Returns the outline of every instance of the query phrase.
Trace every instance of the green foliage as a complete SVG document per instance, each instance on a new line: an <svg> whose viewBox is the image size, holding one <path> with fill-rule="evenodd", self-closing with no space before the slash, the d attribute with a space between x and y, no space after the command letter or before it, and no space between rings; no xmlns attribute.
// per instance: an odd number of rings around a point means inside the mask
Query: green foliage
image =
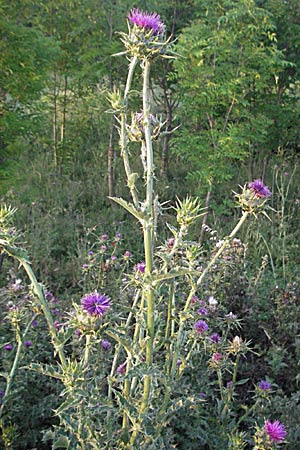
<svg viewBox="0 0 300 450"><path fill-rule="evenodd" d="M214 183L222 182L233 175L230 165L235 161L243 161L250 154L264 146L272 119L268 116L265 106L264 96L272 88L273 76L281 71L282 57L276 47L275 30L267 11L255 7L254 2L248 0L241 2L216 2L202 3L198 18L193 21L191 25L183 30L180 36L177 51L182 57L177 60L175 66L178 73L178 86L182 89L181 100L182 104L180 113L183 124L175 140L175 151L190 167L188 177L193 182L196 189L204 183Z"/></svg>

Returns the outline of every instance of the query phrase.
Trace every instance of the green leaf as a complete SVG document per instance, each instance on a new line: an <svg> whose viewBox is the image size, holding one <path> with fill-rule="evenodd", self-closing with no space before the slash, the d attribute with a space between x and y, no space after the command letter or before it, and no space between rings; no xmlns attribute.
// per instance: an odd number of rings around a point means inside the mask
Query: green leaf
<svg viewBox="0 0 300 450"><path fill-rule="evenodd" d="M138 219L140 223L143 223L144 217L143 213L137 210L132 204L125 201L124 199L116 197L109 197L110 199L114 201L120 205Z"/></svg>

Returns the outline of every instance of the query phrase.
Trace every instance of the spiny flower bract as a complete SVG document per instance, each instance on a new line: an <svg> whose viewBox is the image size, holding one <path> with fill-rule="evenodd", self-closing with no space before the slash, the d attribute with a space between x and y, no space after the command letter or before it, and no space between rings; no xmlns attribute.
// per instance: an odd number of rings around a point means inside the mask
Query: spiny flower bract
<svg viewBox="0 0 300 450"><path fill-rule="evenodd" d="M87 312L89 315L94 316L102 317L105 312L111 307L111 303L109 298L105 295L101 294L96 291L95 292L88 294L84 297L82 298L81 303L83 310Z"/></svg>
<svg viewBox="0 0 300 450"><path fill-rule="evenodd" d="M164 34L165 30L165 26L160 17L157 13L151 13L142 11L137 8L131 10L128 16L129 21L136 25L139 28L145 29L147 31L152 31L152 34L158 36Z"/></svg>

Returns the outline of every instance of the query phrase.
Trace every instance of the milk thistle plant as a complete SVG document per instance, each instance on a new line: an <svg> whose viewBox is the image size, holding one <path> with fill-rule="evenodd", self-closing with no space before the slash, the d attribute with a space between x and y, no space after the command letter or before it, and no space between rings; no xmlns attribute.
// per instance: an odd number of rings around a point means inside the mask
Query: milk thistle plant
<svg viewBox="0 0 300 450"><path fill-rule="evenodd" d="M218 419L222 425L227 447L236 450L245 447L245 437L238 427L263 400L269 386L267 381L262 380L257 390L259 394L253 408L233 422L231 411L235 396L238 367L249 346L237 333L239 321L232 313L221 310L215 298L201 299L203 281L217 263L223 252L229 248L243 224L249 216L265 212L265 205L271 193L260 179L242 187L242 193L236 195L242 214L232 231L216 248L206 265L200 264L200 245L187 239L189 228L204 212L197 199L188 198L178 201L174 208L178 223L177 227L168 225L171 237L163 244L156 233L157 217L164 212L154 192L155 172L152 141L158 138L163 124L151 113L150 90L150 70L157 57L170 57L170 39L165 39L165 25L158 14L133 9L128 15L128 34L121 35L129 62L128 74L123 95L116 90L109 96L112 110L119 125L120 145L131 201L113 197L114 201L128 211L141 226L145 256L130 269L131 253L127 250L123 256L128 273L119 279L122 290L122 303L116 299L116 293L103 292L103 277L94 288L73 305L64 322L58 326L54 321L45 288L37 281L26 254L15 242L14 235L7 224L12 212L3 210L0 234L1 251L16 259L25 270L31 283L34 311L45 316L55 354L55 361L50 365L32 364L26 367L57 379L63 384L62 403L56 411L61 424L45 437L54 441L54 448L81 449L147 449L170 448L175 442L169 431L172 421L181 410L189 412L196 408L201 410L206 394L193 393L191 387L183 388L185 375L199 364L207 368L204 381L216 376L220 398L218 405ZM1 425L4 435L6 429L5 414L14 377L20 362L22 345L29 346L26 327L23 334L17 331L18 346L10 373L4 376L6 387L1 393ZM257 428L257 444L266 449L284 440L286 433L283 424L267 419L264 428ZM138 63L142 69L142 103L140 112L128 112L128 101L131 94L131 86ZM132 171L130 142L140 142L143 173L139 174ZM101 235L98 254L103 255L107 249L108 235ZM95 248L89 255L89 262L83 270L88 271L97 255ZM104 270L113 270L117 263L116 255L112 256ZM137 187L138 178L143 178L145 190L143 197Z"/></svg>

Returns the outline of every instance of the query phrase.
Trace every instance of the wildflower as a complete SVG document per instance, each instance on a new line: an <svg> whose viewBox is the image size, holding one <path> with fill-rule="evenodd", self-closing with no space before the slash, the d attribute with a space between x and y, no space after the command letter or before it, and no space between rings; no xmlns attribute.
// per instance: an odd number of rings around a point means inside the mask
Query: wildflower
<svg viewBox="0 0 300 450"><path fill-rule="evenodd" d="M165 31L165 26L160 17L157 13L152 13L144 12L136 8L131 10L128 16L129 21L131 22L139 28L141 28L155 36L163 35Z"/></svg>
<svg viewBox="0 0 300 450"><path fill-rule="evenodd" d="M104 351L108 351L111 347L111 343L107 340L102 340L101 342L101 346Z"/></svg>
<svg viewBox="0 0 300 450"><path fill-rule="evenodd" d="M112 255L111 258L112 261L116 261L117 259L118 258L114 255Z"/></svg>
<svg viewBox="0 0 300 450"><path fill-rule="evenodd" d="M108 235L107 234L103 234L101 237L102 242L103 241L107 241L108 239Z"/></svg>
<svg viewBox="0 0 300 450"><path fill-rule="evenodd" d="M194 327L198 334L202 334L207 331L209 327L208 326L206 322L202 320L198 320L194 325Z"/></svg>
<svg viewBox="0 0 300 450"><path fill-rule="evenodd" d="M217 333L213 333L210 337L210 341L213 343L218 344L220 342L221 338L219 334Z"/></svg>
<svg viewBox="0 0 300 450"><path fill-rule="evenodd" d="M89 315L94 316L102 317L105 312L111 307L110 299L105 295L102 295L96 291L94 292L86 295L86 296L82 298L81 303L84 311L86 311Z"/></svg>
<svg viewBox="0 0 300 450"><path fill-rule="evenodd" d="M60 330L62 327L64 325L57 320L54 321L54 326L56 330Z"/></svg>
<svg viewBox="0 0 300 450"><path fill-rule="evenodd" d="M53 295L50 291L46 291L45 296L46 300L50 301L51 300L52 300L54 296Z"/></svg>
<svg viewBox="0 0 300 450"><path fill-rule="evenodd" d="M30 340L25 340L24 343L25 347L28 348L32 346L32 341Z"/></svg>
<svg viewBox="0 0 300 450"><path fill-rule="evenodd" d="M237 318L236 314L234 314L231 312L227 314L226 313L225 318L228 319L235 320Z"/></svg>
<svg viewBox="0 0 300 450"><path fill-rule="evenodd" d="M179 367L182 363L182 362L179 358L176 363L176 366Z"/></svg>
<svg viewBox="0 0 300 450"><path fill-rule="evenodd" d="M107 250L107 246L106 245L102 245L101 248L101 252L105 252Z"/></svg>
<svg viewBox="0 0 300 450"><path fill-rule="evenodd" d="M218 301L212 296L211 295L208 299L209 306L213 308L215 308L218 303Z"/></svg>
<svg viewBox="0 0 300 450"><path fill-rule="evenodd" d="M88 254L90 256L94 255L94 252L93 251L89 251Z"/></svg>
<svg viewBox="0 0 300 450"><path fill-rule="evenodd" d="M13 347L13 345L11 344L6 344L4 347L5 350L8 351L12 351Z"/></svg>
<svg viewBox="0 0 300 450"><path fill-rule="evenodd" d="M237 336L236 335L233 339L229 349L229 351L236 354L242 350L243 345L243 341L241 337Z"/></svg>
<svg viewBox="0 0 300 450"><path fill-rule="evenodd" d="M285 431L285 426L282 424L277 420L276 419L273 423L269 420L268 419L265 423L265 427L264 428L265 432L268 436L270 439L271 443L280 442L284 440L287 434L286 429Z"/></svg>
<svg viewBox="0 0 300 450"><path fill-rule="evenodd" d="M194 295L191 300L191 303L194 304L198 302L199 302L199 298L195 295Z"/></svg>
<svg viewBox="0 0 300 450"><path fill-rule="evenodd" d="M198 309L197 312L198 314L202 316L206 316L207 314L208 313L206 308L202 307Z"/></svg>
<svg viewBox="0 0 300 450"><path fill-rule="evenodd" d="M248 186L256 197L268 197L272 195L268 187L264 185L263 181L259 179L258 179L248 184Z"/></svg>
<svg viewBox="0 0 300 450"><path fill-rule="evenodd" d="M258 385L258 387L262 390L268 390L272 387L271 386L270 382L269 382L265 380L261 380Z"/></svg>
<svg viewBox="0 0 300 450"><path fill-rule="evenodd" d="M117 234L116 232L115 241L120 241L122 239L122 235L119 231Z"/></svg>
<svg viewBox="0 0 300 450"><path fill-rule="evenodd" d="M201 399L205 399L207 397L206 393L202 392L199 394L199 396Z"/></svg>
<svg viewBox="0 0 300 450"><path fill-rule="evenodd" d="M144 273L145 271L146 265L144 261L141 262L136 264L135 269L137 272Z"/></svg>
<svg viewBox="0 0 300 450"><path fill-rule="evenodd" d="M226 387L227 385L227 389L231 389L233 384L233 381L231 380L232 381L228 381Z"/></svg>
<svg viewBox="0 0 300 450"><path fill-rule="evenodd" d="M124 375L126 372L126 361L123 363L119 366L118 366L116 370L119 375Z"/></svg>
<svg viewBox="0 0 300 450"><path fill-rule="evenodd" d="M175 242L175 238L169 238L167 242L167 244L168 248L172 248L174 246Z"/></svg>
<svg viewBox="0 0 300 450"><path fill-rule="evenodd" d="M223 355L221 353L217 352L213 354L212 357L212 361L217 362L221 361L223 359Z"/></svg>
<svg viewBox="0 0 300 450"><path fill-rule="evenodd" d="M36 319L34 319L31 324L32 327L34 327L38 326L38 320Z"/></svg>
<svg viewBox="0 0 300 450"><path fill-rule="evenodd" d="M129 251L125 251L124 255L123 256L124 259L128 259L132 257L132 253Z"/></svg>
<svg viewBox="0 0 300 450"><path fill-rule="evenodd" d="M88 269L89 267L89 265L87 264L83 264L82 267L82 269Z"/></svg>

